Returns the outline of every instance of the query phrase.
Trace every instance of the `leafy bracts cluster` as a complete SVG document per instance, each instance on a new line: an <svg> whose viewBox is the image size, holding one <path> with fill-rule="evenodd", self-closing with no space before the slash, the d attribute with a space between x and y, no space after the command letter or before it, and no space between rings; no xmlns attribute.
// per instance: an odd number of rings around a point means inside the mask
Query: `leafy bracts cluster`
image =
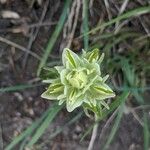
<svg viewBox="0 0 150 150"><path fill-rule="evenodd" d="M69 112L73 111L76 108L82 105L85 111L90 110L97 114L99 116L101 111L105 106L108 110L109 108L108 104L105 101L105 99L110 98L115 96L114 92L111 89L105 82L107 80L108 76L109 75L107 75L103 77L101 75L100 65L104 57L103 53L100 57L99 52L98 48L93 50L94 51L86 52L83 50L81 55L79 56L72 51L67 48L65 48L62 54L62 58L63 66L57 66L49 70L56 74L54 79L51 78L43 81L50 84L46 91L42 94L42 97L51 100L58 100L60 105L64 103L66 103L66 107Z"/></svg>

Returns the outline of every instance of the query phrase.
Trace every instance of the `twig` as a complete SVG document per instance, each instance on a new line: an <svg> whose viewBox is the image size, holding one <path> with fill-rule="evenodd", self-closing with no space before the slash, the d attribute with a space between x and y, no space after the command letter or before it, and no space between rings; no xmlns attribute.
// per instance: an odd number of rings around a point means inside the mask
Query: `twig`
<svg viewBox="0 0 150 150"><path fill-rule="evenodd" d="M70 47L74 36L75 31L77 24L79 14L80 8L81 5L80 0L77 0L76 3L76 9L74 22L71 33L70 34L68 39L69 39L67 46L68 47Z"/></svg>
<svg viewBox="0 0 150 150"><path fill-rule="evenodd" d="M127 7L129 0L125 0L122 5L119 11L119 15L118 16L122 14L125 10L126 6ZM125 23L129 21L127 21L123 22L121 26L119 26L119 22L120 21L116 22L115 27L115 34L118 33L119 29L121 29L121 27L125 24L127 24Z"/></svg>
<svg viewBox="0 0 150 150"><path fill-rule="evenodd" d="M104 0L105 5L108 16L108 17L110 21L112 17L110 12L110 8L108 0Z"/></svg>
<svg viewBox="0 0 150 150"><path fill-rule="evenodd" d="M94 16L94 14L92 10L93 5L94 1L95 0L90 0L89 5L89 9L91 16L95 17Z"/></svg>
<svg viewBox="0 0 150 150"><path fill-rule="evenodd" d="M0 123L0 150L3 150L3 143L2 132L2 128Z"/></svg>
<svg viewBox="0 0 150 150"><path fill-rule="evenodd" d="M143 19L142 21L141 17L138 17L141 23L141 24L145 31L148 36L150 33L149 28L145 25Z"/></svg>
<svg viewBox="0 0 150 150"><path fill-rule="evenodd" d="M109 118L102 129L102 130L99 137L99 140L100 142L105 133L108 128L108 127L114 118L118 110L117 108Z"/></svg>
<svg viewBox="0 0 150 150"><path fill-rule="evenodd" d="M63 37L64 41L62 43L61 41L60 49L64 49L62 48L67 47L69 48L71 45L74 35L77 24L78 19L79 15L79 13L81 5L81 1L79 0L75 0L74 2L73 0L72 6L69 13L68 18L64 26L63 33Z"/></svg>
<svg viewBox="0 0 150 150"><path fill-rule="evenodd" d="M144 123L143 122L138 115L135 110L129 107L128 107L130 111L134 117L139 123L142 127L144 127Z"/></svg>
<svg viewBox="0 0 150 150"><path fill-rule="evenodd" d="M39 26L37 26L36 30L35 28L35 33L32 29L32 32L34 32L30 38L29 43L27 49L29 49L30 50L32 46L32 45L36 38L38 34L40 27L40 26L42 23L44 19L48 8L49 2L49 0L47 0L45 3L43 11L39 22ZM23 70L25 68L29 53L27 52L23 61Z"/></svg>
<svg viewBox="0 0 150 150"><path fill-rule="evenodd" d="M23 51L23 52L27 52L34 57L39 60L40 60L40 58L36 53L32 52L24 47L9 40L0 36L0 42L2 42L14 47Z"/></svg>
<svg viewBox="0 0 150 150"><path fill-rule="evenodd" d="M28 28L32 28L36 27L47 26L56 25L58 23L56 22L46 21L42 23L37 22L39 23L35 23L27 25Z"/></svg>
<svg viewBox="0 0 150 150"><path fill-rule="evenodd" d="M88 150L93 150L94 143L96 139L98 127L98 124L97 121L93 128L92 134L88 148Z"/></svg>

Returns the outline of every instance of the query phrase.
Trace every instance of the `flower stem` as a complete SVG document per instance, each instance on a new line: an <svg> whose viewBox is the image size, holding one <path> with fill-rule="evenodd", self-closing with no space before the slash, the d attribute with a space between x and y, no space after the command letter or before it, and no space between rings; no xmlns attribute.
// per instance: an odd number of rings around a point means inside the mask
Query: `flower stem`
<svg viewBox="0 0 150 150"><path fill-rule="evenodd" d="M93 150L93 146L97 136L98 126L98 122L97 121L99 117L96 115L95 116L95 124L93 128L92 134L88 148L88 150Z"/></svg>

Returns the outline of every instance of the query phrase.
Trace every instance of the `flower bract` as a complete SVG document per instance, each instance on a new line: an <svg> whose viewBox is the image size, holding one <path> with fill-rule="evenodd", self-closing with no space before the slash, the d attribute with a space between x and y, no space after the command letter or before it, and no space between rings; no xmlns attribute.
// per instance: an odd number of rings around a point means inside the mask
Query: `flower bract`
<svg viewBox="0 0 150 150"><path fill-rule="evenodd" d="M82 105L84 107L89 106L89 107L94 109L94 107L100 106L100 105L109 109L109 105L104 100L115 96L115 94L109 86L105 83L108 77L108 75L102 77L100 66L102 61L104 57L104 54L99 55L99 51L98 49L94 49L93 51L86 52L83 50L81 55L78 55L66 47L63 51L62 56L62 61L63 65L61 66L55 66L52 70L58 74L53 78L49 78L43 81L45 82L49 84L50 84L47 89L42 95L42 97L51 100L58 100L60 106L62 103L66 103L66 107L69 112L73 111L73 110ZM97 107L100 108L102 107Z"/></svg>

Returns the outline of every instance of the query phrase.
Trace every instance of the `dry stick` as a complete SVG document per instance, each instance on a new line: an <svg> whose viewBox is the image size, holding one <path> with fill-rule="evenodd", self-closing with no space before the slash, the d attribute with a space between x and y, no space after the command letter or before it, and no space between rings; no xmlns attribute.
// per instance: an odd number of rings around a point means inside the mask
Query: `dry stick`
<svg viewBox="0 0 150 150"><path fill-rule="evenodd" d="M48 8L49 2L49 0L47 0L45 3L43 11L39 22L39 26L37 26L36 30L35 28L35 32L30 38L29 43L27 48L30 50L32 46L32 45L36 38L39 32L39 30L44 19ZM25 68L26 64L29 54L27 52L23 61L23 68ZM32 32L34 32L33 30Z"/></svg>
<svg viewBox="0 0 150 150"><path fill-rule="evenodd" d="M104 0L105 5L108 16L108 17L110 21L112 17L110 12L110 8L108 0Z"/></svg>
<svg viewBox="0 0 150 150"><path fill-rule="evenodd" d="M94 15L92 9L94 1L95 0L90 0L89 5L89 10L92 17L94 17Z"/></svg>
<svg viewBox="0 0 150 150"><path fill-rule="evenodd" d="M67 39L66 38L69 32L71 32L72 25L74 13L75 12L76 0L74 1L73 2L70 9L68 11L68 20L67 18L65 25L64 23L63 35L63 39Z"/></svg>
<svg viewBox="0 0 150 150"><path fill-rule="evenodd" d="M80 0L75 0L74 2L73 0L72 6L70 10L68 18L64 26L63 33L63 39L67 40L65 42L61 42L60 49L63 49L64 45L69 48L71 45L74 35L77 24L79 14L80 8L80 4L81 6Z"/></svg>
<svg viewBox="0 0 150 150"><path fill-rule="evenodd" d="M67 36L69 32L70 34L72 27L73 22L72 24L73 21L73 18L75 11L74 12L76 4L76 0L74 2L73 0L72 6L68 15L69 15L67 20L64 26L63 33L63 38L65 39ZM68 31L68 32L67 33L67 31Z"/></svg>
<svg viewBox="0 0 150 150"><path fill-rule="evenodd" d="M126 7L127 7L129 0L125 0L121 7L119 11L119 15L120 15L124 12ZM115 27L115 34L118 33L119 29L120 29L121 29L121 25L120 28L119 27L119 22L120 21L116 22ZM121 24L123 25L127 22L125 20L125 23Z"/></svg>
<svg viewBox="0 0 150 150"><path fill-rule="evenodd" d="M129 108L130 111L134 117L139 123L142 127L144 127L144 123L143 122L138 115L135 110L130 107Z"/></svg>
<svg viewBox="0 0 150 150"><path fill-rule="evenodd" d="M145 31L148 36L150 33L149 28L146 26L141 18L142 17L138 17L141 23L141 24Z"/></svg>
<svg viewBox="0 0 150 150"><path fill-rule="evenodd" d="M136 110L141 109L146 109L150 107L150 105L139 105L141 106L133 107L131 108L136 111Z"/></svg>
<svg viewBox="0 0 150 150"><path fill-rule="evenodd" d="M26 30L31 29L36 27L49 26L55 25L58 23L56 22L47 21L43 22L42 24L39 24L39 22L37 23L27 24L23 25L25 24L16 27L3 29L0 29L0 33L6 32L10 32L15 33L14 31L18 31L22 32L22 29L28 29Z"/></svg>
<svg viewBox="0 0 150 150"><path fill-rule="evenodd" d="M0 123L0 150L3 150L3 143L2 132L2 128Z"/></svg>
<svg viewBox="0 0 150 150"><path fill-rule="evenodd" d="M55 25L59 22L44 21L46 22L42 22L40 25L38 21L38 23L35 23L27 25L28 28L32 28L36 27L47 26Z"/></svg>
<svg viewBox="0 0 150 150"><path fill-rule="evenodd" d="M40 60L40 58L36 53L32 52L24 47L9 40L0 36L0 42L2 42L14 47L23 51L23 52L27 52L34 57L39 60Z"/></svg>
<svg viewBox="0 0 150 150"><path fill-rule="evenodd" d="M101 140L104 135L110 124L114 118L118 110L117 108L109 118L102 129L102 130L99 137L99 141L101 141Z"/></svg>
<svg viewBox="0 0 150 150"><path fill-rule="evenodd" d="M80 7L81 5L80 0L77 0L76 3L76 9L74 23L72 29L72 30L69 36L69 40L67 45L68 49L71 45L74 35L77 24L78 19L79 15Z"/></svg>
<svg viewBox="0 0 150 150"><path fill-rule="evenodd" d="M88 150L93 150L94 143L96 139L98 128L98 123L97 121L93 128L92 134L88 148Z"/></svg>

